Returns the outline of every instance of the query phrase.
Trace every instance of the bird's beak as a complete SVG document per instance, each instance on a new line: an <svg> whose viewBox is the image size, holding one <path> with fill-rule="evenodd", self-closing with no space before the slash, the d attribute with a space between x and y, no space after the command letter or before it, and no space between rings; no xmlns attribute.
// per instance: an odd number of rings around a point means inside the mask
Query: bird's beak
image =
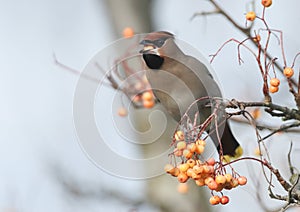
<svg viewBox="0 0 300 212"><path fill-rule="evenodd" d="M157 49L153 44L146 40L144 40L139 43L142 45L144 45L143 49L139 51L139 53L144 54L158 54Z"/></svg>
<svg viewBox="0 0 300 212"><path fill-rule="evenodd" d="M138 53L142 53L142 54L154 52L155 48L154 46L150 45L145 45L143 49L139 51L141 52Z"/></svg>

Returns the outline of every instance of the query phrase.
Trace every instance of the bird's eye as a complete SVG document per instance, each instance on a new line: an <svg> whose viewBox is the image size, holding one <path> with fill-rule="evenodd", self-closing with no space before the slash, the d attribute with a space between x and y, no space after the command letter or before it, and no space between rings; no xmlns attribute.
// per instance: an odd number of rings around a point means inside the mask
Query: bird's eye
<svg viewBox="0 0 300 212"><path fill-rule="evenodd" d="M164 45L165 41L165 39L157 39L159 40L155 40L153 43L158 47L162 47Z"/></svg>

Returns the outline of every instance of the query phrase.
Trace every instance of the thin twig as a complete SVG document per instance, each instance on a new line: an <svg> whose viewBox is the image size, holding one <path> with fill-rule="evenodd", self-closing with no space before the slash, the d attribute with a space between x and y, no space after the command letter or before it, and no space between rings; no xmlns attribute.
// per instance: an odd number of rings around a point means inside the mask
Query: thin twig
<svg viewBox="0 0 300 212"><path fill-rule="evenodd" d="M300 126L300 122L296 123L295 123L281 127L275 130L269 134L259 140L259 142L261 142L265 140L275 134L279 132L281 132L294 127L298 127Z"/></svg>
<svg viewBox="0 0 300 212"><path fill-rule="evenodd" d="M215 0L209 0L215 7L216 8L214 12L210 12L206 13L205 12L199 13L195 13L197 14L193 16L193 18L200 15L209 15L220 14L224 16L231 24L249 38L251 38L251 31L253 24L253 23L248 27L243 27L238 24L225 10L220 7L218 3L217 4ZM277 62L275 62L274 65L283 75L283 66L281 65ZM275 57L271 56L268 52L265 52L265 58L269 60L271 60ZM251 42L256 46L258 46L258 41L257 43L254 39L250 39ZM297 84L295 80L293 79L291 79L291 83L295 86L297 86ZM264 20L264 15L265 9L263 11L263 17L262 17ZM297 56L299 54L298 52ZM295 62L295 59L294 60Z"/></svg>
<svg viewBox="0 0 300 212"><path fill-rule="evenodd" d="M239 158L225 164L223 164L223 166L227 166L227 165L235 163L239 161L246 160L251 160L256 161L260 163L264 166L268 168L276 177L278 181L285 190L287 191L293 186L287 182L289 181L284 180L284 179L281 175L278 169L274 168L268 161L259 159L258 158L250 157L241 157L243 158Z"/></svg>

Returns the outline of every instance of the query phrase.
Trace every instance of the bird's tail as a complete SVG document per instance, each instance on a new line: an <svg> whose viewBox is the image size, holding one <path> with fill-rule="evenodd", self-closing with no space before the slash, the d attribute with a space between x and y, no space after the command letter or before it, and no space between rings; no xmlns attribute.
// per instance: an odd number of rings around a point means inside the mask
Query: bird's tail
<svg viewBox="0 0 300 212"><path fill-rule="evenodd" d="M215 131L211 133L210 137L211 137L214 142L214 143L217 148L218 152L223 154L223 161L225 162L229 162L234 159L241 157L243 153L243 150L239 143L234 136L229 125L228 121L225 121L224 124L220 125L216 128L218 128L219 135L221 138L221 142L219 142L219 140Z"/></svg>
<svg viewBox="0 0 300 212"><path fill-rule="evenodd" d="M221 138L221 142L223 154L223 159L225 162L229 162L234 159L241 157L243 153L243 149L242 148L234 136L232 132L228 122L226 120L223 133ZM221 149L220 145L219 144L218 149L219 153Z"/></svg>

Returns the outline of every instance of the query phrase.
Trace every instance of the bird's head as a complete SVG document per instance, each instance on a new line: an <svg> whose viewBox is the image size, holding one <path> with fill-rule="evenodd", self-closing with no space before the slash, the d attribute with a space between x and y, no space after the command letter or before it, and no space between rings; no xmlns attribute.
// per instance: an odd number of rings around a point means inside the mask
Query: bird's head
<svg viewBox="0 0 300 212"><path fill-rule="evenodd" d="M166 54L166 50L168 49L169 43L173 41L174 37L174 35L168 32L163 31L159 31L157 32L153 32L148 34L140 43L143 47L143 49L139 52L143 54L143 58L147 66L152 69L158 69L162 66L164 61L164 57Z"/></svg>

